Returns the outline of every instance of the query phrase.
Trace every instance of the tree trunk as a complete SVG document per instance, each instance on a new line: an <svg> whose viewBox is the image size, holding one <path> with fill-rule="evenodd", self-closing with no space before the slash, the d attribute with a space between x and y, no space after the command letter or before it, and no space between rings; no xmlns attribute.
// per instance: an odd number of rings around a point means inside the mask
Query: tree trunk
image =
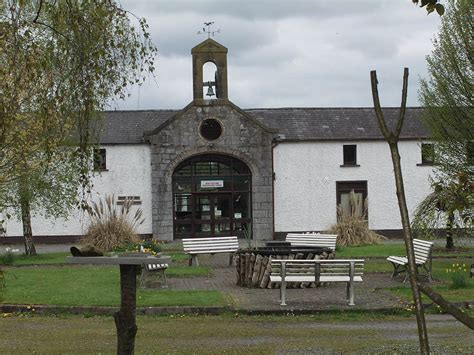
<svg viewBox="0 0 474 355"><path fill-rule="evenodd" d="M408 68L404 69L402 96L399 117L394 132L387 127L381 107L377 87L378 83L376 73L376 71L371 71L371 82L373 102L378 124L386 141L389 145L393 164L396 187L396 192L404 233L404 237L408 261L408 270L410 282L416 314L420 347L420 352L427 355L430 353L428 337L422 301L417 281L417 270L413 245L413 241L405 195L402 172L398 147L398 143L405 116L409 73Z"/></svg>
<svg viewBox="0 0 474 355"><path fill-rule="evenodd" d="M25 255L33 256L37 254L34 242L31 223L31 215L29 194L25 183L22 180L20 188L20 195L21 211L23 231L25 251Z"/></svg>
<svg viewBox="0 0 474 355"><path fill-rule="evenodd" d="M447 222L446 231L446 249L452 249L454 248L454 244L452 232L453 232L454 216L453 214L449 214Z"/></svg>
<svg viewBox="0 0 474 355"><path fill-rule="evenodd" d="M396 187L396 191L402 223L404 234L405 245L407 253L409 278L415 307L420 345L421 354L429 354L429 345L425 318L422 300L420 291L418 287L417 276L417 270L411 228L409 220L409 215L406 203L406 199L404 189L403 179L400 161L400 157L397 143L389 143L394 169Z"/></svg>
<svg viewBox="0 0 474 355"><path fill-rule="evenodd" d="M136 317L136 278L138 266L134 265L120 265L121 300L121 304L120 311L115 313L114 315L117 332L117 355L129 355L134 354L135 338L137 332Z"/></svg>

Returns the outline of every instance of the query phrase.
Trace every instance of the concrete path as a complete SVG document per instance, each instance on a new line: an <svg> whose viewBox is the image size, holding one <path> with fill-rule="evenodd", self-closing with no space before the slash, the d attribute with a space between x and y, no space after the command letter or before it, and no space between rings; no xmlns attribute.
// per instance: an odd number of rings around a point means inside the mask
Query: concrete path
<svg viewBox="0 0 474 355"><path fill-rule="evenodd" d="M401 285L402 278L392 280L389 273L377 273L365 274L363 282L355 283L355 306L348 306L345 300L346 287L345 283L331 283L321 287L300 289L287 289L287 306L280 306L279 297L279 289L244 288L236 286L236 274L235 266L228 266L228 258L226 254L217 254L213 256L200 256L200 266L210 265L213 269L213 275L209 277L191 278L168 278L169 289L208 290L219 290L229 295L233 304L236 309L251 312L279 311L283 310L299 312L323 310L350 310L355 309L376 310L398 308L403 307L403 302L392 294L382 289L391 286Z"/></svg>

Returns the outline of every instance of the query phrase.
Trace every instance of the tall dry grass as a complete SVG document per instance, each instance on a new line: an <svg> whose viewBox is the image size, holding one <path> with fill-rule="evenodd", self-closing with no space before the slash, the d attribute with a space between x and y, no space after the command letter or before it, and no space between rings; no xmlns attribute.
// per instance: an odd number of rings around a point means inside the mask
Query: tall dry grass
<svg viewBox="0 0 474 355"><path fill-rule="evenodd" d="M126 244L139 243L140 239L136 233L136 228L144 222L143 211L139 208L132 214L133 200L126 199L121 206L117 206L116 200L114 195L107 195L104 202L101 198L98 203L94 202L87 211L90 218L90 223L86 235L81 239L81 243L93 245L105 252L111 251Z"/></svg>
<svg viewBox="0 0 474 355"><path fill-rule="evenodd" d="M351 191L349 198L349 202L350 212L345 211L341 204L337 206L337 218L338 222L330 228L330 234L338 234L337 245L344 246L352 246L374 244L380 243L385 237L382 236L369 229L367 216L368 210L368 199L363 200L362 196Z"/></svg>

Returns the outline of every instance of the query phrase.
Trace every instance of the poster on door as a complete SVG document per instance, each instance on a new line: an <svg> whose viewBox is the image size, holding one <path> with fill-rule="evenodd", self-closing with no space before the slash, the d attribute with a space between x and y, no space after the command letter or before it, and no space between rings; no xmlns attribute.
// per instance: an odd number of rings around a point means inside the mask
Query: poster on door
<svg viewBox="0 0 474 355"><path fill-rule="evenodd" d="M220 188L224 187L224 181L222 180L201 180L201 188Z"/></svg>

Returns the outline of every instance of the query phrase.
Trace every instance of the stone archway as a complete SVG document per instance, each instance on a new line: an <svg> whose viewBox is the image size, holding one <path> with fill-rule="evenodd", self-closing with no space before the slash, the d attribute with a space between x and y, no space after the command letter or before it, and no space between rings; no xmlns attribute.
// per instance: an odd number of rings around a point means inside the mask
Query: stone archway
<svg viewBox="0 0 474 355"><path fill-rule="evenodd" d="M215 237L235 235L243 238L244 230L251 230L252 216L252 175L249 167L242 161L229 155L208 153L194 156L184 160L174 169L172 177L173 209L173 239L184 238Z"/></svg>

